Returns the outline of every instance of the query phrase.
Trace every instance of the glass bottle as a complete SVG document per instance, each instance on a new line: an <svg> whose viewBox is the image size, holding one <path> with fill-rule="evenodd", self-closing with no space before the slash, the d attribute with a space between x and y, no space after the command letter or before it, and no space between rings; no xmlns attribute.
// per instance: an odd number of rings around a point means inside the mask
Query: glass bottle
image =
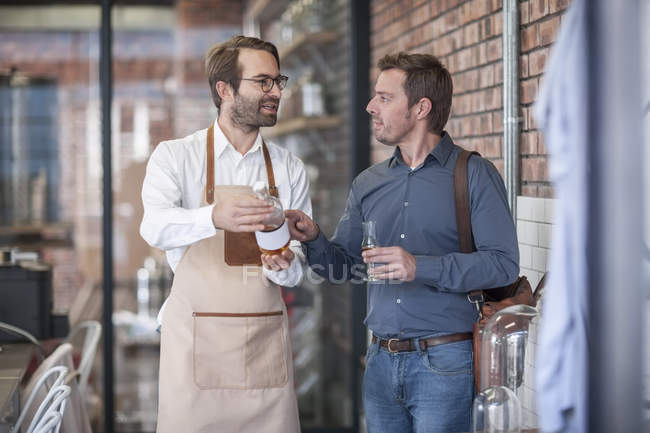
<svg viewBox="0 0 650 433"><path fill-rule="evenodd" d="M302 111L302 115L307 116L320 116L325 115L323 93L323 88L322 84L315 80L313 70L309 69L305 74L299 85L302 95L301 101Z"/></svg>
<svg viewBox="0 0 650 433"><path fill-rule="evenodd" d="M284 210L280 200L269 193L268 187L264 182L258 181L253 185L253 191L259 199L269 202L273 205L273 209L271 213L263 222L265 230L255 232L256 239L260 250L263 254L274 255L280 254L289 247L290 240L290 234L288 226L285 222Z"/></svg>

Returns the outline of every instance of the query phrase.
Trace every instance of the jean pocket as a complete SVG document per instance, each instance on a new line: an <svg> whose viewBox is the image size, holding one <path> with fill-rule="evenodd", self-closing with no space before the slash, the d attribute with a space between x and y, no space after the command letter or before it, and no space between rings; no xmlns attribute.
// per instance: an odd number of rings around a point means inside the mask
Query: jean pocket
<svg viewBox="0 0 650 433"><path fill-rule="evenodd" d="M443 375L468 374L472 374L473 364L472 340L467 340L458 342L438 345L428 348L425 354L423 354L422 359L426 367L435 373Z"/></svg>
<svg viewBox="0 0 650 433"><path fill-rule="evenodd" d="M283 311L276 312L245 314L219 313L193 313L193 375L195 384L201 389L248 389L280 387L287 383L288 375L286 356L286 336L284 330Z"/></svg>
<svg viewBox="0 0 650 433"><path fill-rule="evenodd" d="M372 343L368 346L365 358L365 361L366 367L378 351L379 345L379 343Z"/></svg>

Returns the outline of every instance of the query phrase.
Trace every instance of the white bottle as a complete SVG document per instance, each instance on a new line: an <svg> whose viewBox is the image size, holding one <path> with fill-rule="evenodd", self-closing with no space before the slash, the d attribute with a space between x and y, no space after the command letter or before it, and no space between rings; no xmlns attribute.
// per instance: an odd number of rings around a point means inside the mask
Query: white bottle
<svg viewBox="0 0 650 433"><path fill-rule="evenodd" d="M268 187L264 182L259 181L254 184L253 189L254 192L260 200L271 202L274 206L272 213L262 222L265 226L265 230L255 232L256 239L260 250L263 254L276 255L281 253L288 248L290 241L290 233L288 228L288 224L285 223L285 219L283 207L279 199L269 194Z"/></svg>

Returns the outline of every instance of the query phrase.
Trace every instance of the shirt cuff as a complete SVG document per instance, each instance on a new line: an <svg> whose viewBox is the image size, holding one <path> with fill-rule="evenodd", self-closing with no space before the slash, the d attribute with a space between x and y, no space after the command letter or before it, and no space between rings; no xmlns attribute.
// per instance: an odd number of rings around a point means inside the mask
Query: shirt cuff
<svg viewBox="0 0 650 433"><path fill-rule="evenodd" d="M415 279L424 281L430 284L438 285L441 277L442 269L442 261L440 256L433 256L415 255L416 265Z"/></svg>
<svg viewBox="0 0 650 433"><path fill-rule="evenodd" d="M194 218L194 224L202 230L213 235L216 234L217 229L216 229L212 220L212 212L215 205L216 204L212 204L195 209Z"/></svg>
<svg viewBox="0 0 650 433"><path fill-rule="evenodd" d="M263 267L263 273L269 280L278 285L286 287L293 287L301 282L303 275L303 267L300 258L296 255L290 264L289 268L275 271Z"/></svg>
<svg viewBox="0 0 650 433"><path fill-rule="evenodd" d="M320 230L315 240L301 243L304 247L305 252L309 255L309 253L317 253L315 254L321 253L327 250L329 244L328 240L323 234Z"/></svg>

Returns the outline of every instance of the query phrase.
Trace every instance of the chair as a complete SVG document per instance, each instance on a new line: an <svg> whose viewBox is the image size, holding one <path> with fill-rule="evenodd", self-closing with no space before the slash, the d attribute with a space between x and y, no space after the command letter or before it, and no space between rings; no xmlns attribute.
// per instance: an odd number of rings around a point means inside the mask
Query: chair
<svg viewBox="0 0 650 433"><path fill-rule="evenodd" d="M25 433L33 433L38 425L43 426L52 424L51 418L58 418L48 413L55 412L59 414L59 420L61 420L65 411L66 401L69 395L69 387L63 384L69 371L67 367L61 366L54 366L46 371L37 378L25 403L16 423L10 433L19 433L24 422L33 411L33 406L42 392L44 388L50 387L44 398L39 401L39 406L35 413L31 417L31 421L29 426ZM53 427L57 433L60 426L60 422Z"/></svg>
<svg viewBox="0 0 650 433"><path fill-rule="evenodd" d="M40 405L26 433L47 432L58 433L61 427L66 409L66 404L70 395L71 388L66 385L59 385L52 388Z"/></svg>
<svg viewBox="0 0 650 433"><path fill-rule="evenodd" d="M78 340L79 335L85 332L81 353L81 360L77 370L79 373L79 390L84 399L87 395L87 385L90 373L97 349L98 344L102 331L102 327L100 323L96 321L84 321L74 326L64 341L64 343L68 343L72 344Z"/></svg>
<svg viewBox="0 0 650 433"><path fill-rule="evenodd" d="M31 394L37 388L40 378L53 367L58 366L66 367L69 372L62 384L70 388L67 406L67 410L62 415L61 432L80 433L91 432L90 424L86 408L84 399L81 395L77 381L78 372L74 370L72 355L73 349L71 343L63 343L47 358L43 362L37 369L27 384L23 394L23 407L27 408L27 403L24 397ZM33 407L27 411L28 420L37 417ZM37 395L41 400L45 400L46 396L42 389ZM52 383L49 385L53 387L59 384Z"/></svg>
<svg viewBox="0 0 650 433"><path fill-rule="evenodd" d="M43 347L37 339L30 333L20 328L5 322L0 321L0 330L15 335L22 337L33 344L38 348L39 354L39 362L41 362L44 358L45 351Z"/></svg>
<svg viewBox="0 0 650 433"><path fill-rule="evenodd" d="M33 433L55 433L57 428L61 424L62 417L60 413L56 411L52 411L46 413L38 424L34 429Z"/></svg>

